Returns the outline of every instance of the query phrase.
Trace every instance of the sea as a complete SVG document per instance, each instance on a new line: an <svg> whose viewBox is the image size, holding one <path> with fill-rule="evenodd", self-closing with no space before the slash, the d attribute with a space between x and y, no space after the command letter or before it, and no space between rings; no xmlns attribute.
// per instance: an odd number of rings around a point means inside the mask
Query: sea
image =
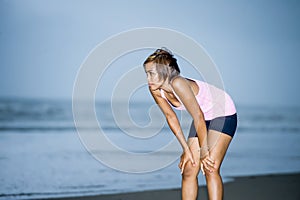
<svg viewBox="0 0 300 200"><path fill-rule="evenodd" d="M180 188L181 184L181 175L178 166L178 160L181 150L163 117L154 102L107 102L95 102L93 105L95 117L98 124L88 122L95 120L83 114L80 119L74 117L74 105L71 100L53 100L35 99L1 98L0 106L0 199L33 199L110 194L150 190ZM238 128L225 157L221 170L224 182L233 181L234 177L243 176L294 173L300 173L300 107L282 106L257 106L237 105L238 115ZM99 147L96 152L88 146L83 135L86 132L96 136L100 133L113 146ZM178 113L185 134L188 131L191 121L187 113ZM141 155L146 159L149 154L149 160L142 163L132 155ZM205 177L199 173L199 185L205 185ZM152 152L156 152L154 161L150 159ZM85 111L85 103L80 105L81 110ZM102 153L106 152L106 157L96 156ZM126 156L116 156L120 151ZM166 150L164 147L173 145L173 147ZM79 123L75 120L82 120L86 123ZM119 162L111 162L115 160Z"/></svg>

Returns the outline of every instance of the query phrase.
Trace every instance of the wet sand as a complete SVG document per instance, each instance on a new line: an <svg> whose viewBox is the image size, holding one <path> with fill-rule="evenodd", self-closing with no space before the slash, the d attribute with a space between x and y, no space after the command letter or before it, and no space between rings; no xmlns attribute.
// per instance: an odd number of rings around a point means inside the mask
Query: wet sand
<svg viewBox="0 0 300 200"><path fill-rule="evenodd" d="M224 199L227 200L272 200L280 200L284 199L289 200L300 200L300 173L296 174L267 175L261 176L235 177L233 181L224 184ZM137 192L117 194L92 196L78 197L56 198L56 200L124 200L181 200L181 193L180 189L168 189L166 190L160 190ZM198 199L201 200L208 199L207 194L206 187L202 185L199 189Z"/></svg>

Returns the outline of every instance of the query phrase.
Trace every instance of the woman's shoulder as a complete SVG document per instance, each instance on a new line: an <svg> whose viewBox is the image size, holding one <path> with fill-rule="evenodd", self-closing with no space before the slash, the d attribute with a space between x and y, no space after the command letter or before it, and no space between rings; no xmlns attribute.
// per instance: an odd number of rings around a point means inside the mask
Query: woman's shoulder
<svg viewBox="0 0 300 200"><path fill-rule="evenodd" d="M173 78L170 83L171 83L172 87L180 87L181 85L186 83L186 78L181 76L177 76Z"/></svg>
<svg viewBox="0 0 300 200"><path fill-rule="evenodd" d="M203 83L203 82L193 78L189 78L180 76L177 76L173 78L171 82L171 84L173 88L175 87L179 87L186 84L190 86L194 84L199 85L202 83Z"/></svg>

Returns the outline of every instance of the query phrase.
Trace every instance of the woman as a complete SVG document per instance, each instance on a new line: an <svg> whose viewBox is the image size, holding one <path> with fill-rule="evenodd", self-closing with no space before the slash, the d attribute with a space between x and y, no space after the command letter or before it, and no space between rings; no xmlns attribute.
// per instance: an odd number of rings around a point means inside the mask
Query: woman
<svg viewBox="0 0 300 200"><path fill-rule="evenodd" d="M209 84L196 80L182 77L176 60L167 48L158 49L147 58L143 65L146 73L150 92L165 116L169 126L183 148L183 151L179 165L182 175L182 200L197 199L198 187L198 182L197 177L201 169L206 178L209 199L217 200L223 198L223 186L222 179L220 175L220 168L224 157L228 147L236 130L237 122L236 110L233 102L227 93ZM179 121L173 109L187 110L193 119L187 142L184 136Z"/></svg>

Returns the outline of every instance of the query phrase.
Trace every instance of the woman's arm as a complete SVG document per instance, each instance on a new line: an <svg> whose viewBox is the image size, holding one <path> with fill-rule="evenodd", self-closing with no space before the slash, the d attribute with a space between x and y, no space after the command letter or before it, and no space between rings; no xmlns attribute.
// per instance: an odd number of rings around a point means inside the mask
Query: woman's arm
<svg viewBox="0 0 300 200"><path fill-rule="evenodd" d="M178 119L176 114L170 106L168 102L163 98L162 97L159 90L154 90L156 91L149 90L152 95L155 101L165 116L169 126L172 131L176 137L182 147L183 151L184 152L182 157L184 157L180 165L181 171L182 174L186 163L190 160L191 161L193 165L195 165L195 161L194 160L191 152L185 138Z"/></svg>
<svg viewBox="0 0 300 200"><path fill-rule="evenodd" d="M203 113L200 107L190 86L187 81L187 80L182 77L179 76L174 79L173 78L172 85L173 89L184 105L186 109L190 114L192 117L194 121L194 125L196 130L199 142L200 149L201 163L201 168L203 172L203 174L205 174L203 168L203 167L207 169L207 170L211 172L213 171L215 167L214 168L215 161L210 158L208 149L207 138L207 131Z"/></svg>
<svg viewBox="0 0 300 200"><path fill-rule="evenodd" d="M159 90L152 91L150 90L151 93L155 101L165 116L169 126L172 131L177 138L183 150L187 149L188 147L188 146L183 133L178 119L176 114L164 98L162 98Z"/></svg>
<svg viewBox="0 0 300 200"><path fill-rule="evenodd" d="M180 100L184 105L187 111L189 112L193 119L196 132L199 140L199 144L202 149L203 150L207 150L207 131L203 113L190 86L185 78L179 76L174 79L173 78L172 85L173 89L177 95L180 99ZM201 152L204 153L209 153L207 152Z"/></svg>

